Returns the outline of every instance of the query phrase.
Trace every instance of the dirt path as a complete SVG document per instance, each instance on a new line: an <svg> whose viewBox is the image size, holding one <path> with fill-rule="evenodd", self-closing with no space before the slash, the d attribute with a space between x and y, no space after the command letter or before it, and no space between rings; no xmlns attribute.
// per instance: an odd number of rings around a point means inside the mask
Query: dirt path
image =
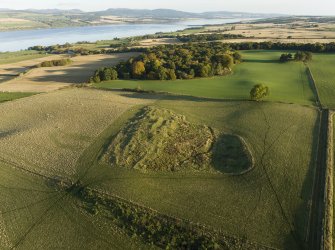
<svg viewBox="0 0 335 250"><path fill-rule="evenodd" d="M316 165L316 170L314 178L312 201L307 242L308 249L318 250L321 249L330 249L327 247L332 241L332 213L329 212L329 208L332 208L333 198L332 196L333 192L333 184L331 183L333 179L333 171L329 168L333 168L333 154L332 113L330 110L323 106L320 97L316 83L310 68L306 65L306 69L309 80L316 99L316 106L318 106L320 110L320 120L318 142Z"/></svg>
<svg viewBox="0 0 335 250"><path fill-rule="evenodd" d="M311 212L309 227L308 240L308 249L318 250L323 248L323 229L325 213L325 190L327 162L327 156L328 124L330 118L329 114L329 110L323 109L321 112L319 134L318 146L317 155L316 170L314 178Z"/></svg>

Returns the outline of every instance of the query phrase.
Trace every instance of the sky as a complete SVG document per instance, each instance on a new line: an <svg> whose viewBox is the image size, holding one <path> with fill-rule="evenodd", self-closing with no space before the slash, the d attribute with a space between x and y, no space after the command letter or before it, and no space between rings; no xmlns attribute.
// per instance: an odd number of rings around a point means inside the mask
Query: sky
<svg viewBox="0 0 335 250"><path fill-rule="evenodd" d="M335 0L182 0L184 1L176 0L116 0L59 0L0 0L0 8L21 9L26 9L30 8L39 9L55 8L64 9L70 9L74 8L89 11L101 10L111 8L123 8L146 9L168 8L192 12L215 11L236 11L262 13L277 13L288 14L311 15L335 15Z"/></svg>

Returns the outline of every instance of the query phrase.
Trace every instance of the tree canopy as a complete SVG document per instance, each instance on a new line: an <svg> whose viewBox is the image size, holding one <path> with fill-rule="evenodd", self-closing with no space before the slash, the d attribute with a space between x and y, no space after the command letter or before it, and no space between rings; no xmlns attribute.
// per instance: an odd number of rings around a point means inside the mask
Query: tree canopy
<svg viewBox="0 0 335 250"><path fill-rule="evenodd" d="M250 92L250 96L251 100L258 101L259 101L264 98L268 96L269 94L269 88L266 86L262 84L257 84L252 88Z"/></svg>
<svg viewBox="0 0 335 250"><path fill-rule="evenodd" d="M127 62L122 62L111 68L110 69L117 72L118 79L132 79L155 80L191 79L197 77L202 77L221 76L231 73L233 65L242 61L242 57L240 53L232 50L222 44L204 43L197 43L193 44L190 43L182 45L163 45L148 49L146 52L134 58L129 59ZM107 78L105 76L106 68L103 68L96 71L94 75L90 80L92 82L98 82L103 81Z"/></svg>

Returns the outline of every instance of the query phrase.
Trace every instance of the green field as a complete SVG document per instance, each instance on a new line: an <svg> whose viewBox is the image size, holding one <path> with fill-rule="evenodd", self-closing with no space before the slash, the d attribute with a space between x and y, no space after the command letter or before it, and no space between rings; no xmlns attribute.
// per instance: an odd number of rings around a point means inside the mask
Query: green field
<svg viewBox="0 0 335 250"><path fill-rule="evenodd" d="M314 171L315 146L318 114L316 109L293 104L217 101L206 101L202 99L168 95L164 97L153 95L83 89L69 89L36 96L0 106L0 112L3 117L0 128L7 133L0 134L1 145L0 150L0 195L1 199L0 234L0 247L6 249L15 246L19 249L39 249L68 247L72 249L90 249L94 247L122 249L146 249L155 247L146 245L147 240L132 233L136 225L120 224L101 204L93 205L76 196L67 189L55 189L53 182L57 180L80 180L83 186L106 193L111 197L119 197L131 207L139 205L169 216L200 224L228 238L232 236L240 239L235 247L246 239L257 244L273 247L294 249L304 242L306 234L312 178ZM162 172L158 171L144 172L112 165L103 157L112 139L148 103L152 107L171 110L176 114L184 115L189 123L209 126L217 131L242 137L249 147L255 161L255 169L238 177L222 173L189 171L175 172ZM17 167L43 175L48 179L17 170ZM124 213L132 213L126 209Z"/></svg>
<svg viewBox="0 0 335 250"><path fill-rule="evenodd" d="M267 51L243 51L242 54L245 61L241 64L236 66L233 74L228 76L202 79L167 81L132 81L120 80L95 84L94 86L98 88L114 89L129 88L135 88L139 87L144 90L150 90L202 97L220 99L249 99L249 92L254 85L260 83L269 86L270 90L270 95L267 100L291 103L297 103L305 105L312 105L314 102L314 96L309 83L305 66L301 63L292 62L283 64L278 62L281 52Z"/></svg>
<svg viewBox="0 0 335 250"><path fill-rule="evenodd" d="M101 145L106 145L106 140L115 133L115 128L109 131L107 129L92 147L88 148L82 160L83 164L78 166L79 173L85 172L84 184L95 182L91 187L96 188L154 209L174 217L186 219L219 230L228 235L234 235L260 244L274 247L294 249L304 242L307 228L309 207L314 169L314 147L318 129L316 124L317 114L316 110L295 105L263 103L259 104L239 102L212 102L184 101L181 96L180 101L161 101L155 104L161 108L167 108L184 115L191 121L195 123L208 125L216 129L238 135L244 138L251 148L256 163L255 170L240 176L226 176L221 174L197 173L142 173L138 171L109 166L103 161L98 161L92 166L92 156L101 159ZM89 172L84 171L91 165Z"/></svg>
<svg viewBox="0 0 335 250"><path fill-rule="evenodd" d="M3 64L7 64L19 62L21 61L34 59L41 58L48 56L48 55L44 53L40 54L39 52L35 51L21 51L17 52L8 52L0 53L0 65Z"/></svg>
<svg viewBox="0 0 335 250"><path fill-rule="evenodd" d="M335 78L334 74L335 62L335 54L313 54L313 61L309 64L316 83L322 104L327 107L334 109L335 107Z"/></svg>
<svg viewBox="0 0 335 250"><path fill-rule="evenodd" d="M22 98L30 96L37 94L38 93L32 93L16 92L0 92L0 103L2 102L11 101L13 100Z"/></svg>

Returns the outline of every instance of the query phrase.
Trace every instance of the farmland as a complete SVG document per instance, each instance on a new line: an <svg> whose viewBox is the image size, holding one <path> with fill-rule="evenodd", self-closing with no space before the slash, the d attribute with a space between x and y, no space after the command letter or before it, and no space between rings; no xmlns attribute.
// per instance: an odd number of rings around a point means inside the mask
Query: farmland
<svg viewBox="0 0 335 250"><path fill-rule="evenodd" d="M0 53L0 65L5 64L15 63L17 62L30 60L40 58L42 58L47 56L49 56L44 53L40 53L36 51L21 51L17 52L10 52Z"/></svg>
<svg viewBox="0 0 335 250"><path fill-rule="evenodd" d="M95 70L101 67L104 74L107 68L140 54L133 52L71 56L67 54L52 55L34 51L26 51L0 54L0 249L237 249L306 249L319 247L325 224L324 210L324 174L326 161L331 162L326 154L333 151L325 145L333 143L324 128L331 128L327 108L334 109L333 71L335 62L333 54L313 52L313 61L290 60L284 63L279 62L280 54L296 52L292 50L240 50L243 61L236 60L218 77L199 77L198 71L190 74L189 69L198 70L204 62L212 63L211 68L217 68L220 61L214 62L215 53L200 49L190 55L184 47L183 56L166 57L152 54L136 67L137 60L124 64L129 78L137 68L138 79L160 79L144 77L144 73L157 73L146 66L156 59L156 71L163 65L177 73L183 68L189 80L118 80L87 83ZM333 39L328 31L331 27L321 23L318 30L314 27L305 28L310 37L302 32L307 24L296 21L295 25L258 23L200 27L178 32L192 34L213 32L239 34L246 32L255 39L316 39L321 34L327 34L327 39ZM129 48L181 43L178 38L119 39L89 43L84 42L65 46L54 46L60 49L103 49L113 45ZM269 87L270 95L251 102L250 91L257 83ZM61 67L50 62L64 59L69 63ZM171 58L181 65L169 68L167 61ZM235 60L233 48L225 55ZM24 22L6 17L8 22ZM112 68L121 79L119 68ZM274 25L279 34L272 34ZM157 46L155 53L163 54ZM191 57L185 64L181 59ZM309 77L308 67L314 78ZM332 196L325 202L333 202ZM208 59L202 54L208 52Z"/></svg>
<svg viewBox="0 0 335 250"><path fill-rule="evenodd" d="M322 103L327 107L334 109L335 107L335 101L334 96L335 92L334 85L335 87L334 73L335 59L334 54L316 54L314 57L313 62L310 63L310 67L316 83L320 97Z"/></svg>
<svg viewBox="0 0 335 250"><path fill-rule="evenodd" d="M65 56L53 56L31 61L24 61L12 64L3 65L0 69L7 72L13 71L17 72L28 68L28 73L5 82L0 85L0 91L5 91L16 92L20 91L29 92L44 92L56 90L60 88L71 86L71 85L85 83L96 68L115 64L120 61L127 59L136 54L128 53L123 54L105 55L79 56L72 59L73 63L70 65L60 67L44 68L29 68L42 62L62 58Z"/></svg>
<svg viewBox="0 0 335 250"><path fill-rule="evenodd" d="M3 164L12 164L20 166L27 170L50 177L55 176L70 178L82 177L83 183L91 183L89 187L106 192L154 209L162 213L200 223L230 235L245 237L260 244L281 247L285 245L296 246L297 242L289 232L293 224L301 225L295 229L295 237L305 238L308 214L300 211L308 211L307 203L310 195L311 177L313 170L313 148L316 126L317 112L312 108L286 104L230 102L214 102L184 101L182 97L175 96L177 100L162 100L155 103L157 107L172 110L176 113L185 115L189 121L201 125L205 124L219 130L239 135L247 141L256 160L256 170L239 177L232 177L211 173L142 173L137 171L111 167L98 157L102 148L127 120L136 114L136 109L117 122L112 122L133 105L143 105L153 102L154 95L143 95L80 89L64 90L20 100L14 103L9 102L2 105L0 111L2 117L1 130L6 132L3 137L0 150ZM36 215L44 212L49 206L53 207L52 213L48 213L48 219L61 224L66 214L77 213L71 199L64 199L56 206L52 205L62 194L44 197L42 192L38 200L45 200L32 208L31 217L21 229L28 227L36 219ZM26 189L35 189L50 190L27 177ZM22 246L28 246L40 229L32 232ZM28 195L14 200L25 204L32 203ZM53 228L44 224L44 219L41 227L49 232L47 237L52 237ZM270 189L272 185L277 191L285 186L287 192L279 194ZM28 211L24 210L16 215L17 223L22 223L19 216L24 216ZM8 239L16 239L20 233L16 229L16 236L10 235ZM42 246L49 238L42 238L38 246ZM189 206L199 207L196 211L184 208ZM11 205L6 204L10 207L19 207L21 203ZM93 219L98 223L102 223L98 216ZM272 184L268 182L265 172L269 175ZM12 218L13 213L9 213L7 219ZM72 221L76 226L80 219ZM16 145L21 145L19 153ZM10 178L20 179L17 175ZM64 115L72 119L63 119ZM275 195L279 195L279 204ZM60 211L57 206L64 207ZM95 111L91 112L92 105Z"/></svg>
<svg viewBox="0 0 335 250"><path fill-rule="evenodd" d="M266 51L247 51L242 53L244 60L242 64L235 66L233 74L225 77L217 77L206 79L201 78L192 80L182 81L129 81L125 80L121 81L114 81L99 83L93 86L106 89L139 88L145 90L151 90L161 92L168 92L178 94L210 98L223 99L240 99L244 100L249 98L249 91L256 83L262 83L268 85L271 92L268 100L275 101L289 102L310 105L314 102L314 98L306 72L306 67L301 63L294 63L285 64L279 63L280 52Z"/></svg>

